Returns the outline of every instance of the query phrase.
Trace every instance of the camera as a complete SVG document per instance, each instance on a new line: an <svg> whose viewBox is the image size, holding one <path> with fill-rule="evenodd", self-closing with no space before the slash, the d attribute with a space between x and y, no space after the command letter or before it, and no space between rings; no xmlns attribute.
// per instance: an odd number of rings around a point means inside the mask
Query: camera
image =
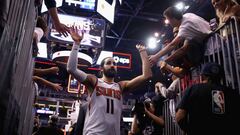
<svg viewBox="0 0 240 135"><path fill-rule="evenodd" d="M150 99L148 100L146 100L142 102L141 100L140 102L137 100L133 108L132 109L132 115L136 114L137 118L139 119L143 119L145 116L145 106L147 110L148 108L149 110L151 101Z"/></svg>
<svg viewBox="0 0 240 135"><path fill-rule="evenodd" d="M145 112L144 106L145 107L148 109L150 108L150 101L139 102L138 100L137 100L133 108L132 109L132 114L146 113Z"/></svg>
<svg viewBox="0 0 240 135"><path fill-rule="evenodd" d="M139 123L139 127L141 130L144 126L145 128L145 125L149 118L146 116L145 111L145 106L147 110L148 108L149 110L150 106L151 100L146 100L142 102L141 100L140 103L137 99L136 102L133 108L132 109L132 115L136 115L136 117Z"/></svg>

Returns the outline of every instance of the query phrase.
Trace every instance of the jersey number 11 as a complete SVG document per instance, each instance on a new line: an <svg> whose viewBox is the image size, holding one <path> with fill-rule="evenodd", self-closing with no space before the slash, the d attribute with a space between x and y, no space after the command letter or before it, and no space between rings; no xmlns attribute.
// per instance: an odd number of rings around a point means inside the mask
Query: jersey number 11
<svg viewBox="0 0 240 135"><path fill-rule="evenodd" d="M106 100L107 104L106 112L110 114L114 114L114 100L112 99L107 98Z"/></svg>

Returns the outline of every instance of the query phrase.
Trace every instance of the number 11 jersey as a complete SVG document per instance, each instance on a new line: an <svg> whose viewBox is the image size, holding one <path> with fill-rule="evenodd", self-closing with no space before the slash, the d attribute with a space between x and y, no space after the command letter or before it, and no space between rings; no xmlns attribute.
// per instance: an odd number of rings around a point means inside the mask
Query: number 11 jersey
<svg viewBox="0 0 240 135"><path fill-rule="evenodd" d="M114 82L115 83L107 83L100 79L99 78L96 86L94 90L90 96L89 105L86 114L86 116L84 124L83 134L86 135L93 135L91 134L98 135L120 135L120 124L122 108L122 92L119 84Z"/></svg>

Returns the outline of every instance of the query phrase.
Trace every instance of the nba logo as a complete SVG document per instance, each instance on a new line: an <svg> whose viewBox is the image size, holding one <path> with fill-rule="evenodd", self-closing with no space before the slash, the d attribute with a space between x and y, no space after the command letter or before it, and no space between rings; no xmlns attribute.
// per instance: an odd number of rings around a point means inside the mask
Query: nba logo
<svg viewBox="0 0 240 135"><path fill-rule="evenodd" d="M217 90L213 90L212 93L212 113L217 114L224 114L225 112L225 104L224 93L221 91Z"/></svg>

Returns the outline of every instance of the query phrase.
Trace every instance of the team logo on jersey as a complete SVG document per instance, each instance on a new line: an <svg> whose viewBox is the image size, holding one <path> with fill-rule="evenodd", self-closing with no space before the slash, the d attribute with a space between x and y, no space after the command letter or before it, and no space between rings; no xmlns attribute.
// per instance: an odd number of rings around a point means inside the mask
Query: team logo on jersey
<svg viewBox="0 0 240 135"><path fill-rule="evenodd" d="M104 87L97 86L96 89L96 95L98 96L102 95L115 98L119 100L121 99L121 91L119 90L112 89L108 88L104 88Z"/></svg>
<svg viewBox="0 0 240 135"><path fill-rule="evenodd" d="M224 114L225 112L225 104L224 93L221 91L217 90L213 90L212 93L212 113L217 114Z"/></svg>

